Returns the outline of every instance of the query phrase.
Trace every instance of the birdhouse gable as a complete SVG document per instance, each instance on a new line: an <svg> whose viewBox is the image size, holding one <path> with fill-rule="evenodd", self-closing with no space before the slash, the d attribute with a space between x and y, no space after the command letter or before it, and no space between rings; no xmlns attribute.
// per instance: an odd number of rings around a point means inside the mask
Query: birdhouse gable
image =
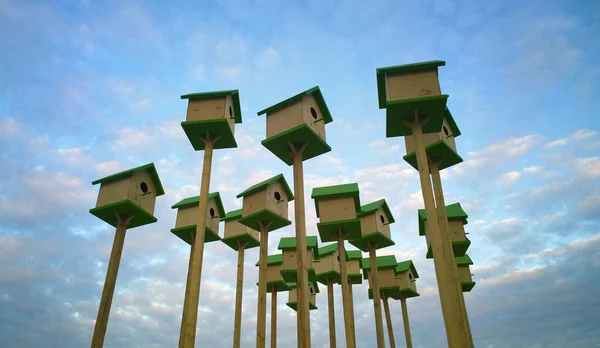
<svg viewBox="0 0 600 348"><path fill-rule="evenodd" d="M271 222L269 231L291 224L291 222L287 219L288 215L288 202L294 199L293 194L282 173L271 178L254 185L238 195L237 198L243 197L242 218L239 222L254 229L260 230L257 223L261 221L266 223Z"/></svg>
<svg viewBox="0 0 600 348"><path fill-rule="evenodd" d="M441 128L438 132L423 134L423 138L426 151L431 151L435 150L429 148L435 147L439 149L444 144L455 153L457 152L455 138L461 135L461 133L448 108L446 108ZM405 136L406 153L411 154L416 152L416 143L413 135ZM437 157L440 157L441 150L438 151Z"/></svg>
<svg viewBox="0 0 600 348"><path fill-rule="evenodd" d="M309 309L312 310L318 309L316 305L316 294L320 292L318 286L316 282L309 282L308 289L309 295ZM293 282L287 284L290 288L288 301L286 305L296 311L297 309L297 284Z"/></svg>
<svg viewBox="0 0 600 348"><path fill-rule="evenodd" d="M297 269L297 262L296 241L296 237L282 237L277 248L282 251L283 257L283 263L281 272L285 281L290 282L296 279ZM316 273L313 262L314 260L319 259L318 248L318 241L316 236L306 236L307 256L307 267L309 271L309 281L316 281Z"/></svg>
<svg viewBox="0 0 600 348"><path fill-rule="evenodd" d="M372 235L375 233L379 233L386 238L381 238L380 244L384 244L386 242L391 242L391 230L389 224L396 222L385 200L382 199L375 202L362 206L359 215L361 227L361 234L363 237Z"/></svg>
<svg viewBox="0 0 600 348"><path fill-rule="evenodd" d="M394 255L388 255L386 256L380 256L376 258L376 265L378 273L382 272L386 270L390 270L393 272L386 272L386 274L393 274L395 279L395 272L397 265L396 259ZM368 279L369 274L371 266L370 262L370 258L361 258L361 267L363 271L364 279Z"/></svg>
<svg viewBox="0 0 600 348"><path fill-rule="evenodd" d="M446 212L449 224L452 221L457 221L464 225L468 224L468 216L466 212L462 209L461 204L457 202L446 206ZM419 236L423 236L427 235L428 227L426 223L427 219L426 209L419 209L418 212Z"/></svg>
<svg viewBox="0 0 600 348"><path fill-rule="evenodd" d="M321 223L335 221L343 221L357 218L357 215L360 211L359 187L357 183L346 184L314 188L311 197L315 202L316 214Z"/></svg>
<svg viewBox="0 0 600 348"><path fill-rule="evenodd" d="M397 286L401 289L410 289L416 292L416 280L419 276L413 263L410 259L409 261L399 262L396 268L396 282Z"/></svg>
<svg viewBox="0 0 600 348"><path fill-rule="evenodd" d="M233 132L235 123L241 123L242 119L239 95L238 90L229 90L225 91L221 91L201 93L195 93L182 95L181 99L188 99L188 107L186 121L199 121L221 119L225 119L230 120L230 126Z"/></svg>
<svg viewBox="0 0 600 348"><path fill-rule="evenodd" d="M379 109L385 108L388 102L433 96L439 96L441 92L438 75L438 67L445 65L445 62L437 60L425 62L379 68L376 71L378 91Z"/></svg>
<svg viewBox="0 0 600 348"><path fill-rule="evenodd" d="M198 223L198 212L200 196L192 196L194 197L189 197L182 200L171 207L173 209L178 209L175 229L195 225ZM221 216L225 216L225 213L220 196L219 192L214 192L209 194L207 203L206 226L208 228L213 232L218 235L220 218Z"/></svg>
<svg viewBox="0 0 600 348"><path fill-rule="evenodd" d="M340 273L340 265L338 245L336 244L332 244L325 246L318 249L319 261L313 263L317 276L327 273L332 272Z"/></svg>
<svg viewBox="0 0 600 348"><path fill-rule="evenodd" d="M245 248L247 249L259 246L259 240L260 236L258 231L257 231L238 222L242 215L242 208L228 213L220 220L224 222L224 235L223 242L235 250L239 249L240 242L245 243Z"/></svg>

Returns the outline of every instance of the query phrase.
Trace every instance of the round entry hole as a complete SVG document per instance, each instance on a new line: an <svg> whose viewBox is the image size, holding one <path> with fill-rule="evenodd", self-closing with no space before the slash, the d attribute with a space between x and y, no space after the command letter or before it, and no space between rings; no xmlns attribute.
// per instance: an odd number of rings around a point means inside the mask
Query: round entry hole
<svg viewBox="0 0 600 348"><path fill-rule="evenodd" d="M280 201L281 200L281 196L279 192L277 190L274 194L274 198L278 201Z"/></svg>
<svg viewBox="0 0 600 348"><path fill-rule="evenodd" d="M383 215L380 215L380 219L381 223L385 223L385 219Z"/></svg>
<svg viewBox="0 0 600 348"><path fill-rule="evenodd" d="M318 117L316 110L315 111L314 107L311 107L310 110L311 114L314 119L317 119Z"/></svg>
<svg viewBox="0 0 600 348"><path fill-rule="evenodd" d="M443 126L443 131L447 137L448 135L449 137L449 132L446 126Z"/></svg>
<svg viewBox="0 0 600 348"><path fill-rule="evenodd" d="M209 213L211 217L214 217L215 215L215 210L212 208L210 208Z"/></svg>
<svg viewBox="0 0 600 348"><path fill-rule="evenodd" d="M409 275L409 279L412 280L413 278L412 274L411 273L407 274Z"/></svg>
<svg viewBox="0 0 600 348"><path fill-rule="evenodd" d="M148 187L147 183L143 182L140 183L140 188L143 193L148 193L149 188Z"/></svg>
<svg viewBox="0 0 600 348"><path fill-rule="evenodd" d="M232 117L233 117L233 113L231 105L228 110L229 112L229 116Z"/></svg>

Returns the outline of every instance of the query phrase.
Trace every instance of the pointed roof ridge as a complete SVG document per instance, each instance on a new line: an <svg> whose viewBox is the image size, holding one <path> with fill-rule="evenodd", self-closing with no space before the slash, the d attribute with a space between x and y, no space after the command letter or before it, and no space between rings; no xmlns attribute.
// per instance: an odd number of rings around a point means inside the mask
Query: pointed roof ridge
<svg viewBox="0 0 600 348"><path fill-rule="evenodd" d="M156 188L157 192L157 196L164 195L165 192L155 167L154 163L150 163L145 165L140 166L130 169L122 171L94 181L93 180L92 185L107 183L113 181L122 179L131 176L135 173L143 171L148 170L152 179L153 183Z"/></svg>

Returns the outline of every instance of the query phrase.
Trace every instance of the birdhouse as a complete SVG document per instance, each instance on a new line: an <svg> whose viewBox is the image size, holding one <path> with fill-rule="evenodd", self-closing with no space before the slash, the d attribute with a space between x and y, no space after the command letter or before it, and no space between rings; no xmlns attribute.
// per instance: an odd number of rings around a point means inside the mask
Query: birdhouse
<svg viewBox="0 0 600 348"><path fill-rule="evenodd" d="M380 289L389 288L396 288L396 270L397 262L395 256L391 255L386 256L380 256L376 258L376 264L378 275L379 285ZM361 267L363 271L364 280L369 278L370 272L370 268L371 266L369 258L363 258L361 261Z"/></svg>
<svg viewBox="0 0 600 348"><path fill-rule="evenodd" d="M319 219L317 226L320 235L321 241L325 242L338 241L338 232L342 232L344 239L350 240L360 238L360 220L356 217L360 211L359 188L357 183L346 184L324 187L314 188L311 196L315 201L316 214Z"/></svg>
<svg viewBox="0 0 600 348"><path fill-rule="evenodd" d="M399 289L399 295L403 297L406 298L412 297L419 296L416 287L416 280L419 276L412 260L406 260L408 261L398 262L396 269L396 283ZM400 296L393 298L400 299Z"/></svg>
<svg viewBox="0 0 600 348"><path fill-rule="evenodd" d="M443 115L448 95L442 95L438 75L438 67L446 65L444 61L437 60L412 64L378 68L376 72L378 93L379 109L386 108L387 137L405 136L413 134L411 126L404 125L402 121L413 121L416 109L421 120L427 120L423 127L423 133L437 133L441 129Z"/></svg>
<svg viewBox="0 0 600 348"><path fill-rule="evenodd" d="M466 225L468 216L462 208L459 202L446 206L446 211L448 222L449 233L452 244L455 257L464 256L469 247L471 242L466 236L464 225ZM418 212L419 226L419 235L425 236L428 250L427 251L426 258L433 258L428 224L426 223L427 219L427 215L425 209L420 209Z"/></svg>
<svg viewBox="0 0 600 348"><path fill-rule="evenodd" d="M346 250L347 260L346 264L347 268L347 274L349 279L352 284L362 284L361 264L362 256L362 252L359 250Z"/></svg>
<svg viewBox="0 0 600 348"><path fill-rule="evenodd" d="M259 221L268 226L267 230L272 231L291 224L288 218L288 202L294 199L293 194L283 175L284 174L280 174L254 185L238 195L237 198L243 197L242 217L237 221L240 223L253 229L260 231Z"/></svg>
<svg viewBox="0 0 600 348"><path fill-rule="evenodd" d="M455 122L449 110L446 108L442 126L438 133L430 133L423 136L425 147L425 151L428 157L439 161L438 165L440 170L447 168L462 162L464 160L457 154L455 138L461 135L460 131ZM402 158L414 168L418 170L418 166L416 156L416 145L414 136L405 136L406 155Z"/></svg>
<svg viewBox="0 0 600 348"><path fill-rule="evenodd" d="M221 241L237 251L239 247L239 243L244 243L246 249L257 247L259 246L259 232L251 228L239 223L239 220L242 216L242 208L228 213L220 220L224 222L224 237Z"/></svg>
<svg viewBox="0 0 600 348"><path fill-rule="evenodd" d="M171 207L173 209L177 209L176 226L170 231L174 234L187 243L192 245L193 239L195 235L199 217L199 202L200 196L194 196L182 200ZM205 243L212 242L220 240L219 233L219 228L220 218L225 216L224 208L220 196L219 192L213 192L208 195L207 210L205 224Z"/></svg>
<svg viewBox="0 0 600 348"><path fill-rule="evenodd" d="M274 255L269 255L267 258L267 270L266 274L267 280L267 292L278 291L288 291L290 288L286 282L283 279L280 272L282 267L283 261L283 254L276 254ZM257 262L256 265L258 267L260 262Z"/></svg>
<svg viewBox="0 0 600 348"><path fill-rule="evenodd" d="M458 279L461 285L463 292L470 292L476 283L473 282L470 267L473 263L470 257L466 253L464 256L456 258L457 265Z"/></svg>
<svg viewBox="0 0 600 348"><path fill-rule="evenodd" d="M281 275L286 282L291 283L297 280L297 266L296 237L282 237L277 248L282 251L283 257L283 263L281 271ZM316 274L313 263L314 260L319 258L318 249L318 242L316 236L306 236L307 256L307 265L309 281L316 282Z"/></svg>
<svg viewBox="0 0 600 348"><path fill-rule="evenodd" d="M364 252L369 252L368 244L373 242L377 243L376 248L378 249L387 247L395 244L391 238L390 224L395 222L390 210L385 200L382 199L375 202L362 206L359 215L361 230L361 238L350 240L348 242Z"/></svg>
<svg viewBox="0 0 600 348"><path fill-rule="evenodd" d="M158 220L153 216L155 207L156 197L165 193L155 167L153 163L145 165L111 175L107 177L92 182L93 185L100 184L100 188L95 208L90 209L90 213L116 228L117 223L115 213L124 219L133 216L133 218L127 226L128 229L156 222Z"/></svg>
<svg viewBox="0 0 600 348"><path fill-rule="evenodd" d="M318 286L316 282L309 282L308 290L310 295L309 300L309 310L315 310L319 308L316 305L316 294L320 292ZM297 287L296 283L289 283L290 288L288 301L286 305L291 308L295 311L297 311Z"/></svg>
<svg viewBox="0 0 600 348"><path fill-rule="evenodd" d="M318 249L319 261L313 261L313 264L316 275L318 281L327 286L329 280L333 281L333 283L339 283L340 279L340 264L338 244L334 243Z"/></svg>
<svg viewBox="0 0 600 348"><path fill-rule="evenodd" d="M237 144L234 137L235 123L242 123L240 102L238 90L228 90L212 92L187 94L180 97L183 99L188 99L188 105L186 121L181 123L182 127L195 150L204 150L205 145L202 139L209 135L213 138L220 137L214 144L214 149L232 148L236 148Z"/></svg>
<svg viewBox="0 0 600 348"><path fill-rule="evenodd" d="M332 122L333 120L319 87L316 86L259 112L258 115L266 114L267 122L266 139L261 142L266 148L285 163L289 165L293 165L293 159L289 143L300 146L306 144L302 159L307 160L332 150L326 142L325 124Z"/></svg>

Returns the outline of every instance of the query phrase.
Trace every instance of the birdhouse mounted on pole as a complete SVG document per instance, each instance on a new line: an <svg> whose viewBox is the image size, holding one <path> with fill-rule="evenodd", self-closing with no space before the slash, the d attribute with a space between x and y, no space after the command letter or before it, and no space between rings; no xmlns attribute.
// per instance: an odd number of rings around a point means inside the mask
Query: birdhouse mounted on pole
<svg viewBox="0 0 600 348"><path fill-rule="evenodd" d="M319 308L316 305L316 294L320 292L317 282L309 282L308 286L309 296L309 310L315 310ZM297 283L289 283L290 288L288 301L286 305L291 308L295 311L297 311Z"/></svg>
<svg viewBox="0 0 600 348"><path fill-rule="evenodd" d="M267 292L278 291L278 292L291 290L288 284L284 281L280 271L281 271L283 263L283 254L275 254L267 256L267 277L266 275ZM257 262L255 266L259 267L259 262Z"/></svg>
<svg viewBox="0 0 600 348"><path fill-rule="evenodd" d="M408 261L398 262L396 269L396 283L398 287L398 293L392 294L392 298L399 300L402 298L407 298L419 296L416 287L416 280L419 276L412 260L406 260Z"/></svg>
<svg viewBox="0 0 600 348"><path fill-rule="evenodd" d="M399 289L396 283L396 272L397 262L395 256L391 255L386 256L380 256L376 258L376 264L378 276L380 293L386 293L392 291L398 291ZM363 258L361 261L361 267L363 271L363 275L364 279L369 279L371 268L370 258Z"/></svg>
<svg viewBox="0 0 600 348"><path fill-rule="evenodd" d="M346 264L347 266L348 278L351 284L362 284L363 276L361 272L361 268L362 252L359 250L351 250L346 252L348 262Z"/></svg>
<svg viewBox="0 0 600 348"><path fill-rule="evenodd" d="M199 210L199 204L200 196L194 196L182 200L171 207L173 209L178 209L175 228L171 229L171 232L187 243L193 245L193 236L195 236ZM219 192L213 192L208 195L205 234L205 243L217 241L221 239L219 235L219 228L220 218L225 216L225 211L220 196Z"/></svg>
<svg viewBox="0 0 600 348"><path fill-rule="evenodd" d="M391 238L391 233L390 224L394 223L395 220L387 203L384 199L382 199L375 202L368 204L362 206L359 215L361 227L361 234L360 238L350 240L348 242L364 252L369 252L369 243L376 243L376 248L379 249L395 245L395 243Z"/></svg>
<svg viewBox="0 0 600 348"><path fill-rule="evenodd" d="M100 188L95 208L90 209L90 213L114 227L117 225L116 214L124 218L133 217L127 226L128 229L156 222L157 220L153 215L157 196L164 195L164 191L155 167L152 163L114 174L109 176L92 182L93 185L100 184Z"/></svg>
<svg viewBox="0 0 600 348"><path fill-rule="evenodd" d="M423 125L423 133L438 133L442 128L443 118L448 96L441 93L438 75L438 67L446 65L444 61L435 60L426 62L380 68L376 69L379 109L386 108L386 137L392 137L412 135L411 126L401 122L406 120L410 121L414 119L414 110L419 109L419 119L428 121Z"/></svg>
<svg viewBox="0 0 600 348"><path fill-rule="evenodd" d="M258 231L242 224L238 222L242 216L242 208L228 213L220 220L224 222L224 236L221 241L233 249L237 251L241 242L244 244L246 249L257 247L259 246L259 242L260 236Z"/></svg>
<svg viewBox="0 0 600 348"><path fill-rule="evenodd" d="M333 120L319 87L316 86L259 112L258 115L266 114L267 121L266 134L266 139L262 141L262 145L285 163L291 166L293 162L293 156L290 150L290 143L296 145L305 145L305 149L302 155L302 160L307 160L332 150L326 142L325 124L332 122Z"/></svg>
<svg viewBox="0 0 600 348"><path fill-rule="evenodd" d="M214 149L236 148L237 144L234 137L235 123L242 123L242 119L239 94L238 90L228 90L226 91L221 91L201 93L195 93L182 95L180 99L188 99L188 106L186 120L181 125L193 147L197 151L204 150L206 144L200 139L206 137L208 133L213 139L219 136L219 140L214 143Z"/></svg>
<svg viewBox="0 0 600 348"><path fill-rule="evenodd" d="M282 237L277 248L282 251L283 257L283 263L281 271L281 274L284 280L289 283L295 282L297 278L297 258L296 237ZM318 244L317 236L306 236L307 256L307 266L309 282L316 282L317 279L313 261L319 259Z"/></svg>
<svg viewBox="0 0 600 348"><path fill-rule="evenodd" d="M357 216L361 209L359 195L359 188L357 183L350 183L339 185L314 188L311 195L315 203L316 215L319 219L317 226L320 236L322 242L338 241L338 236L341 231L343 239L350 240L360 238L360 221Z"/></svg>
<svg viewBox="0 0 600 348"><path fill-rule="evenodd" d="M466 237L466 233L464 227L468 222L467 220L468 216L459 203L455 203L446 206L446 210L448 222L449 234L452 244L454 255L456 257L464 256L470 245L471 241ZM420 209L418 212L419 228L419 236L426 236L427 250L426 258L430 259L433 258L428 224L426 222L428 218L425 209Z"/></svg>
<svg viewBox="0 0 600 348"><path fill-rule="evenodd" d="M326 286L330 280L335 284L340 282L340 268L339 251L337 243L318 248L319 261L313 261L314 268L316 275L317 281Z"/></svg>
<svg viewBox="0 0 600 348"><path fill-rule="evenodd" d="M465 255L461 257L457 257L456 260L458 268L458 275L459 281L464 292L470 292L476 283L472 281L472 276L470 268L470 265L473 265L473 262L469 256L469 255L465 254Z"/></svg>

